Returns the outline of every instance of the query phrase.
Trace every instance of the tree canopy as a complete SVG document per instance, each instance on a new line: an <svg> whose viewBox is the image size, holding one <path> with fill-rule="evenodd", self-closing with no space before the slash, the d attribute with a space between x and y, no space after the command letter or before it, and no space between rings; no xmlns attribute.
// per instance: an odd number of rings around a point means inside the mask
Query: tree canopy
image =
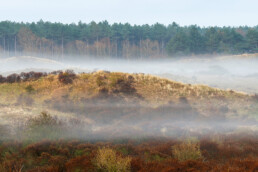
<svg viewBox="0 0 258 172"><path fill-rule="evenodd" d="M21 23L6 21L0 22L0 52L5 55L22 54L31 53L48 54L60 56L66 54L75 54L97 56L138 57L151 57L188 55L209 54L229 54L252 53L258 52L258 26L254 27L206 27L201 27L194 25L181 27L174 22L168 26L158 23L151 25L132 25L128 23L123 24L119 23L110 24L106 21L97 23L93 21L89 23L81 23L83 22L68 24L46 22L41 20L37 22L27 23Z"/></svg>

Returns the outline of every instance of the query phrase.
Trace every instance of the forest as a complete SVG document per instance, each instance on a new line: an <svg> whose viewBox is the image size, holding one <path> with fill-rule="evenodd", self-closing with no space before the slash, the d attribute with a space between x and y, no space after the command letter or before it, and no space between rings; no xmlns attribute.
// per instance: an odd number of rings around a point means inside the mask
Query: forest
<svg viewBox="0 0 258 172"><path fill-rule="evenodd" d="M6 57L24 55L30 55L62 57L66 55L76 55L100 57L138 58L150 58L173 57L184 56L207 55L233 54L254 53L258 53L258 26L252 27L245 26L233 27L202 27L195 25L185 26L181 26L174 22L168 26L158 23L151 25L136 25L117 23L109 24L108 21L84 23L80 22L70 24L54 23L41 21L29 23L5 21L0 22L0 52L2 57Z"/></svg>

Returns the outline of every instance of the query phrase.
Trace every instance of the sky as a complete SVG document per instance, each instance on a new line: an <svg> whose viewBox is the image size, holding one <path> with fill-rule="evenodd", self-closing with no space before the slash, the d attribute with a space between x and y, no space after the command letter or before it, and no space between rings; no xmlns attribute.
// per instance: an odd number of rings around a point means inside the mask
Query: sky
<svg viewBox="0 0 258 172"><path fill-rule="evenodd" d="M68 23L77 23L80 21L88 23L95 20L97 22L106 20L110 23L117 22L135 24L139 25L146 24L153 24L157 22L167 25L175 22L183 26L188 25L196 24L203 27L212 26L258 26L258 0L0 0L0 21L4 21L6 20L20 22L35 22L41 19L45 21Z"/></svg>

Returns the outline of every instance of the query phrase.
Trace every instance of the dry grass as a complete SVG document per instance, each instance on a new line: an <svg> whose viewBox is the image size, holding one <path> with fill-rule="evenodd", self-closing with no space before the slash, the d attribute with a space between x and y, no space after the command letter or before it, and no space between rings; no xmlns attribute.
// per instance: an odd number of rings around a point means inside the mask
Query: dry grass
<svg viewBox="0 0 258 172"><path fill-rule="evenodd" d="M196 97L202 98L203 97L218 97L223 96L228 98L231 97L246 97L247 95L242 93L238 93L233 91L227 91L209 87L202 85L195 85L185 84L149 75L139 74L114 73L100 72L89 74L79 74L72 84L65 85L59 82L57 76L51 75L40 79L36 81L29 81L20 83L8 84L0 84L1 93L6 93L10 95L17 94L21 93L35 90L37 94L42 94L40 95L48 94L59 88L69 88L75 91L88 91L97 92L100 87L105 87L109 90L113 89L120 86L119 84L123 82L132 82L134 87L136 88L138 92L147 97L156 96L157 93L162 93L157 96L159 96L166 95L165 97L179 96ZM151 95L149 94L151 91Z"/></svg>
<svg viewBox="0 0 258 172"><path fill-rule="evenodd" d="M29 96L34 102L33 106L37 105L41 105L50 100L66 98L70 101L76 104L81 102L81 100L86 100L97 96L103 93L114 96L115 95L125 97L128 99L134 99L143 104L149 104L155 106L166 104L171 101L178 102L181 97L186 97L189 103L194 107L196 103L203 105L203 109L199 109L205 113L205 107L208 112L209 103L220 105L229 105L229 108L242 108L243 114L246 110L241 106L247 102L253 103L253 100L251 96L247 94L213 88L202 85L195 85L185 84L165 79L150 75L138 74L131 74L114 72L108 73L110 72L99 71L94 73L80 74L74 79L72 84L63 84L58 81L58 75L50 75L35 81L31 81L9 84L0 84L0 104L4 104L8 105L17 103L17 99L20 95L29 94Z"/></svg>

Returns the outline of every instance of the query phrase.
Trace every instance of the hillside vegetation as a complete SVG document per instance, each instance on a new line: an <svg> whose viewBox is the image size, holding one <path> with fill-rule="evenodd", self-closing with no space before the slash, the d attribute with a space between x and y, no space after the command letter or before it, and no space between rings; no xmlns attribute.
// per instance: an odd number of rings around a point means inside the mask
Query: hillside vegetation
<svg viewBox="0 0 258 172"><path fill-rule="evenodd" d="M165 79L150 75L140 74L133 74L99 71L92 73L85 73L76 75L71 82L66 84L59 80L59 76L51 74L43 77L36 80L20 81L13 83L2 83L0 86L2 96L0 97L3 99L7 98L11 100L11 96L17 96L23 94L30 93L31 98L32 96L38 102L46 100L52 96L59 97L63 94L66 94L71 100L78 101L82 99L89 99L100 95L113 96L120 96L132 98L136 98L145 102L163 104L169 101L175 101L181 97L185 97L189 100L194 101L200 101L210 99L239 100L241 99L246 100L251 100L252 96L243 93L218 89L209 87L204 85L197 85L185 84Z"/></svg>
<svg viewBox="0 0 258 172"><path fill-rule="evenodd" d="M31 80L21 81L13 83L4 83L0 84L0 103L3 105L9 105L26 104L31 106L40 105L51 105L52 107L56 106L59 110L66 107L65 103L70 107L81 109L86 104L93 104L97 102L104 104L130 104L140 106L149 106L153 108L160 106L174 103L177 104L184 101L192 107L197 109L205 115L205 112L210 113L211 109L221 108L225 108L227 113L233 109L238 110L238 113L243 114L252 112L255 108L257 101L257 96L248 95L244 93L223 90L202 85L195 85L185 84L149 75L139 74L133 74L99 71L100 72L77 74L79 75L72 74L73 78L69 78L70 73L62 73L63 78L58 75L51 74L37 79Z"/></svg>

